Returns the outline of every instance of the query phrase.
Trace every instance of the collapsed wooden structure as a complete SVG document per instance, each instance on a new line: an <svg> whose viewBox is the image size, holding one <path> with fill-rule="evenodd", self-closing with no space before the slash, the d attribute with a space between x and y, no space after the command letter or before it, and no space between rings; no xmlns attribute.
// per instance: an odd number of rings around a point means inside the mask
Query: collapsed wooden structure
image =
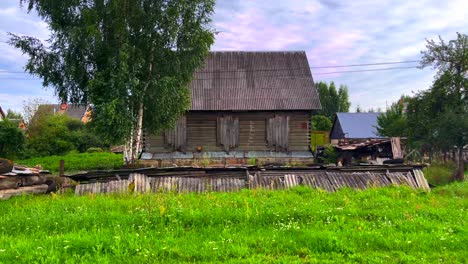
<svg viewBox="0 0 468 264"><path fill-rule="evenodd" d="M232 168L195 168L191 167L163 168L154 168L135 170L103 171L90 172L69 176L74 180L81 183L75 187L75 194L80 195L91 193L154 192L208 192L212 191L223 192L237 191L244 189L264 188L269 189L284 189L302 185L331 192L344 188L363 189L374 187L381 187L393 185L406 185L414 189L419 189L429 191L430 187L425 179L420 167L386 165L388 166L373 166L338 168L287 168L283 167L261 168L256 167Z"/></svg>

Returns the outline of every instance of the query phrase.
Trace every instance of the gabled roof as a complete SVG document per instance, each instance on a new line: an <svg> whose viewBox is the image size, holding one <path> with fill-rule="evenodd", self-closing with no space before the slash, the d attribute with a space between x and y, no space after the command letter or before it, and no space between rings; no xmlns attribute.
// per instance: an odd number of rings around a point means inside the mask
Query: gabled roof
<svg viewBox="0 0 468 264"><path fill-rule="evenodd" d="M87 111L88 107L85 105L75 105L69 104L71 105L66 105L66 109L61 109L62 105L58 104L46 104L38 106L42 108L47 108L47 111L49 111L53 114L58 113L64 113L68 116L77 119L81 121Z"/></svg>
<svg viewBox="0 0 468 264"><path fill-rule="evenodd" d="M204 66L196 72L190 86L192 99L191 110L210 111L225 110L229 111L260 110L310 110L321 109L318 93L314 86L313 80L305 52L301 51L268 52L227 51L225 52L210 52Z"/></svg>
<svg viewBox="0 0 468 264"><path fill-rule="evenodd" d="M360 139L379 138L383 138L378 135L377 128L377 118L380 113L337 113L334 122L330 135L331 139Z"/></svg>

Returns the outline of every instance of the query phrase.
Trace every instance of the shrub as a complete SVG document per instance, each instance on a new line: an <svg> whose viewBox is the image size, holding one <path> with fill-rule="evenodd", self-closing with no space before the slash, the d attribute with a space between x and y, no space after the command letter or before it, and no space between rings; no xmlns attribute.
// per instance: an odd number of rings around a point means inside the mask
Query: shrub
<svg viewBox="0 0 468 264"><path fill-rule="evenodd" d="M29 128L28 153L28 157L46 156L55 155L62 155L74 150L81 152L85 152L91 148L107 148L110 146L103 140L96 135L89 125L84 125L79 120L63 115L44 115L37 119Z"/></svg>
<svg viewBox="0 0 468 264"><path fill-rule="evenodd" d="M23 153L25 142L25 136L23 132L18 128L17 124L8 120L4 120L0 122L0 157L8 158L11 159L19 157Z"/></svg>
<svg viewBox="0 0 468 264"><path fill-rule="evenodd" d="M451 182L453 177L453 173L455 166L452 162L445 163L439 162L434 162L427 167L423 169L424 174L426 178L431 185L436 186L445 185Z"/></svg>
<svg viewBox="0 0 468 264"><path fill-rule="evenodd" d="M103 152L103 149L101 148L91 147L93 148L89 148L85 151L88 153L90 153Z"/></svg>
<svg viewBox="0 0 468 264"><path fill-rule="evenodd" d="M323 156L322 158L324 163L337 163L338 154L335 149L336 148L332 145L326 145L323 152Z"/></svg>

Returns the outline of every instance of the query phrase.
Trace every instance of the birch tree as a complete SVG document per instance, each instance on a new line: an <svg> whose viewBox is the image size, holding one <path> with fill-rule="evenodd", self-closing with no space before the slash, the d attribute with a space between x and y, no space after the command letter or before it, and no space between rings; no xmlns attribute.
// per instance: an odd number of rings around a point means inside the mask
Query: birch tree
<svg viewBox="0 0 468 264"><path fill-rule="evenodd" d="M41 0L20 0L20 4L29 12L34 10L47 23L50 30L50 37L45 42L33 37L10 34L9 43L18 48L29 57L25 67L26 71L41 78L44 86L53 87L57 96L64 102L93 105L92 125L112 143L129 142L127 150L129 163L134 163L141 150L143 127L151 134L171 126L186 110L190 103L190 93L188 86L194 72L203 62L214 40L214 32L210 27L214 4L214 0L63 0L59 1Z"/></svg>

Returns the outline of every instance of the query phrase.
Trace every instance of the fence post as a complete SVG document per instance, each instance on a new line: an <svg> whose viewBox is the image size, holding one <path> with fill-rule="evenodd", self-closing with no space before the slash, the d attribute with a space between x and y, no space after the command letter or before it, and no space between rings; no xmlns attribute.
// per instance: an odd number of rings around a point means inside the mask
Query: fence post
<svg viewBox="0 0 468 264"><path fill-rule="evenodd" d="M59 176L62 177L64 176L64 160L60 160L59 169Z"/></svg>

